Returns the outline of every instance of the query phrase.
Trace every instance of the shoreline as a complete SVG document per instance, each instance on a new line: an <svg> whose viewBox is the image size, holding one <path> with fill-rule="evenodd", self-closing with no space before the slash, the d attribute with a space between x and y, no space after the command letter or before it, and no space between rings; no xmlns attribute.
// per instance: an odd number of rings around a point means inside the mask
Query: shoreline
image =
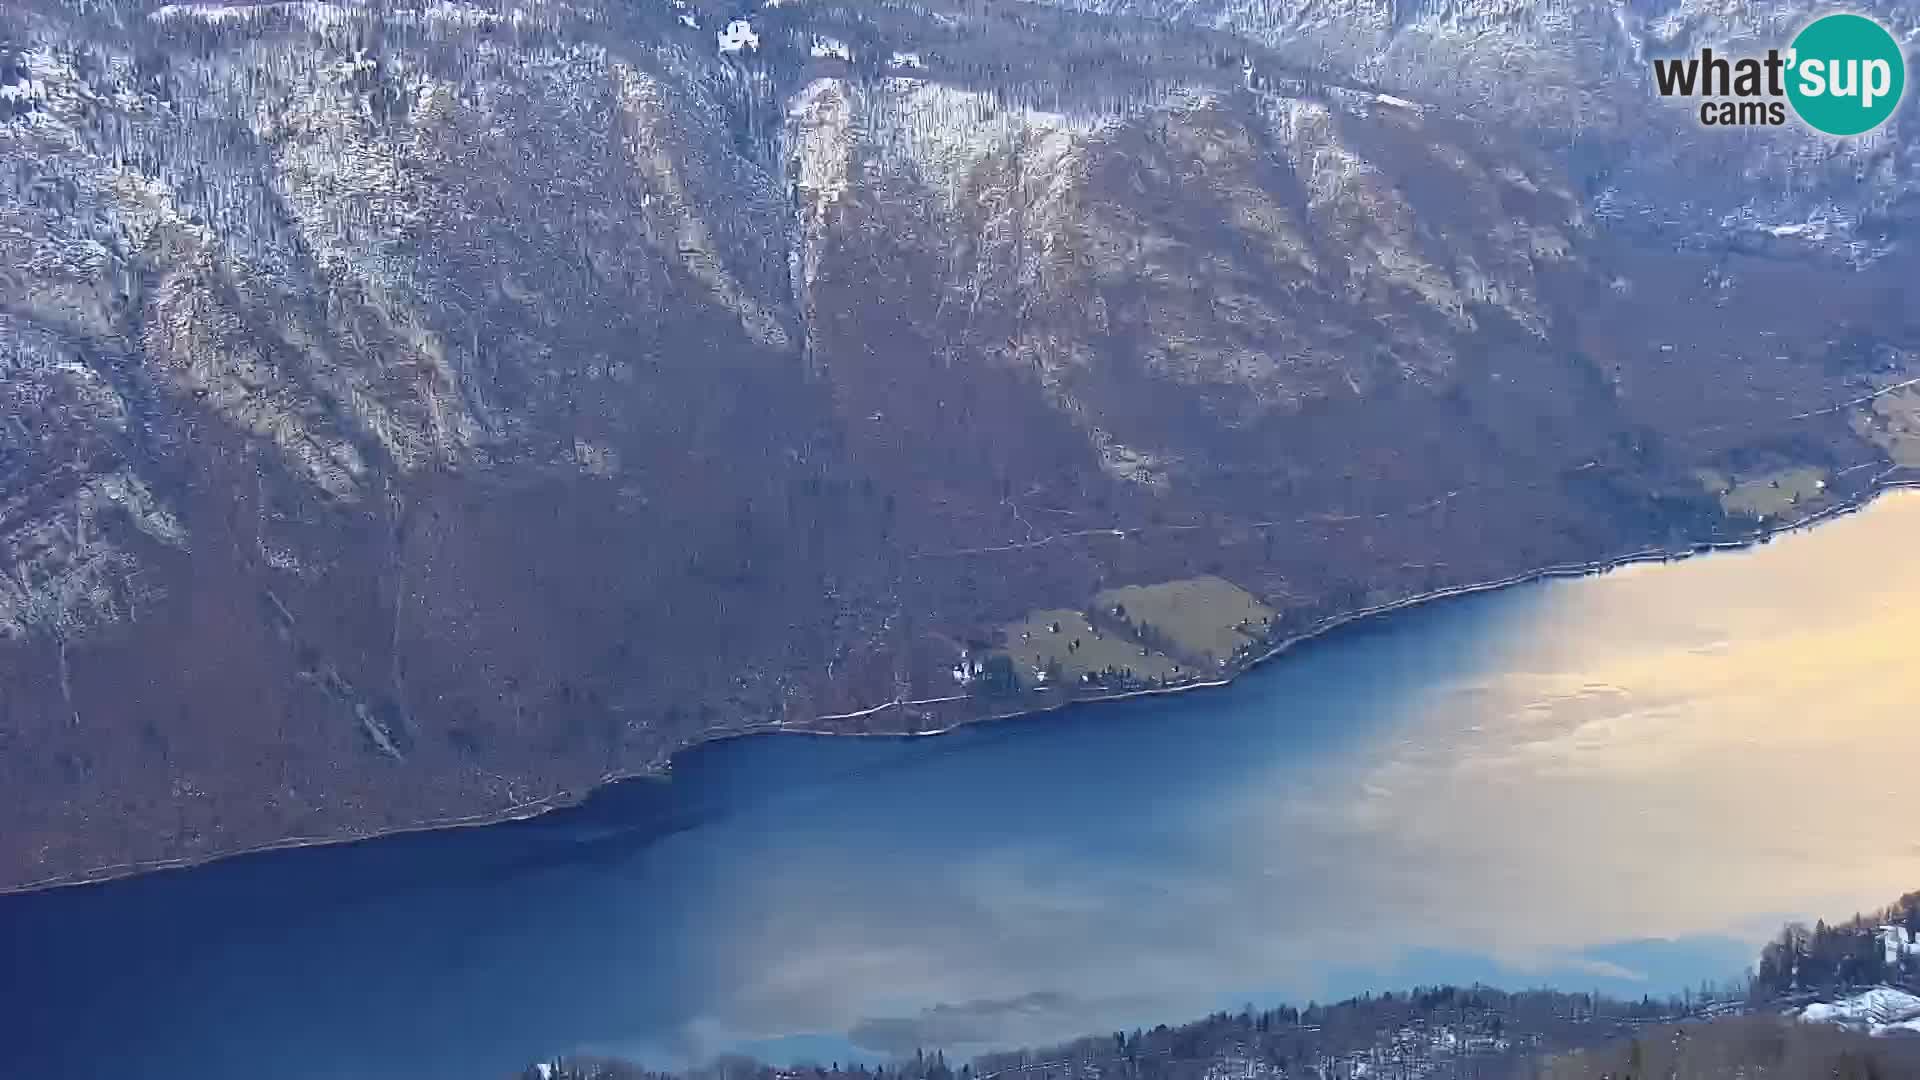
<svg viewBox="0 0 1920 1080"><path fill-rule="evenodd" d="M669 778L675 757L697 747L739 739L787 734L829 738L922 738L943 735L976 725L1043 716L1074 707L1223 688L1287 653L1357 623L1451 599L1549 581L1590 577L1631 566L1682 561L1705 555L1752 549L1785 535L1863 510L1885 493L1920 489L1920 479L1887 479L1897 473L1917 471L1893 464L1876 476L1859 495L1786 523L1762 527L1748 539L1699 542L1680 552L1647 548L1604 559L1538 568L1500 578L1430 591L1332 616L1227 669L1221 676L1170 686L1064 698L1035 706L964 718L941 727L920 731L838 731L817 727L821 723L967 699L968 695L886 702L864 709L789 723L782 721L713 731L679 745L658 764L639 769L606 773L582 790L559 792L497 810L350 835L295 837L207 855L111 865L0 889L0 899L108 883L164 872L190 869L238 858L313 847L350 845L409 835L511 824L582 805L607 788L621 783Z"/></svg>

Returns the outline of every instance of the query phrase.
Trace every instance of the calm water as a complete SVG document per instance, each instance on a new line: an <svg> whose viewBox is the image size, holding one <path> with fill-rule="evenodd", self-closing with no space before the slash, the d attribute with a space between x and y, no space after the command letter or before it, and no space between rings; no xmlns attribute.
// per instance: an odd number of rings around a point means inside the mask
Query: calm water
<svg viewBox="0 0 1920 1080"><path fill-rule="evenodd" d="M1920 885L1920 836L1912 825L1920 742L1920 495L1892 495L1860 514L1758 550L1455 601L1332 638L1217 693L1132 703L922 740L750 740L690 754L672 784L632 784L582 811L531 823L271 855L92 888L0 900L0 1075L278 1078L502 1075L540 1056L577 1048L638 1054L663 1063L741 1046L784 1057L876 1056L916 1045L971 1049L1186 1017L1213 1008L1444 979L1657 992L1737 973L1781 917L1846 914Z"/></svg>

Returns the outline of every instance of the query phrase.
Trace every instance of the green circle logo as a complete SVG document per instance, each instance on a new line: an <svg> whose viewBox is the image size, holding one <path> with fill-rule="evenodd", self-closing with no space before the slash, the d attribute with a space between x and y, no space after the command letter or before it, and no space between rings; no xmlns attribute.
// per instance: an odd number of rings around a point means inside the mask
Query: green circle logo
<svg viewBox="0 0 1920 1080"><path fill-rule="evenodd" d="M1789 55L1788 97L1795 111L1809 126L1828 135L1852 137L1875 129L1892 114L1904 90L1905 63L1901 49L1891 33L1875 21L1852 13L1823 16L1808 25L1794 38Z"/></svg>

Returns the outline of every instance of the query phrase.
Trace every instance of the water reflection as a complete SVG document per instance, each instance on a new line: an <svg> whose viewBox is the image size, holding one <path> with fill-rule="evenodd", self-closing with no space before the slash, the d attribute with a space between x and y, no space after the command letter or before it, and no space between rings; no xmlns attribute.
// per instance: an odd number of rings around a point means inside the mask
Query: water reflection
<svg viewBox="0 0 1920 1080"><path fill-rule="evenodd" d="M55 1074L252 1076L487 1075L556 1049L594 1048L678 1057L743 1044L823 1057L939 1044L964 1049L1178 1018L1210 1008L1444 978L1658 990L1736 971L1781 916L1848 913L1920 883L1908 779L1920 750L1909 656L1920 635L1920 496L1896 496L1865 513L1755 551L1450 603L1318 646L1217 694L1088 710L1065 717L909 742L751 741L691 754L670 790L634 789L587 813L520 826L276 856L111 886L0 903L3 1020L25 1019L0 1052Z"/></svg>

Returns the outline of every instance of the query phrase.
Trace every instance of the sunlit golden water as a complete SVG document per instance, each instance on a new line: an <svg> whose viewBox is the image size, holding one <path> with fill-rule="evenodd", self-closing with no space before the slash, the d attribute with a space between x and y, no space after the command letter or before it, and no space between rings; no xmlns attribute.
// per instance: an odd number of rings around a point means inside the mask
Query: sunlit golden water
<svg viewBox="0 0 1920 1080"><path fill-rule="evenodd" d="M1409 690L1378 738L1300 789L1247 791L1234 811L1248 835L1314 835L1331 850L1367 851L1367 858L1342 860L1343 892L1415 897L1434 929L1517 963L1622 938L1766 933L1776 913L1848 914L1920 885L1920 496L1896 492L1869 510L1748 552L1624 570L1602 578L1538 590L1494 621L1461 671ZM1338 921L1348 906L1334 902L1315 918Z"/></svg>

